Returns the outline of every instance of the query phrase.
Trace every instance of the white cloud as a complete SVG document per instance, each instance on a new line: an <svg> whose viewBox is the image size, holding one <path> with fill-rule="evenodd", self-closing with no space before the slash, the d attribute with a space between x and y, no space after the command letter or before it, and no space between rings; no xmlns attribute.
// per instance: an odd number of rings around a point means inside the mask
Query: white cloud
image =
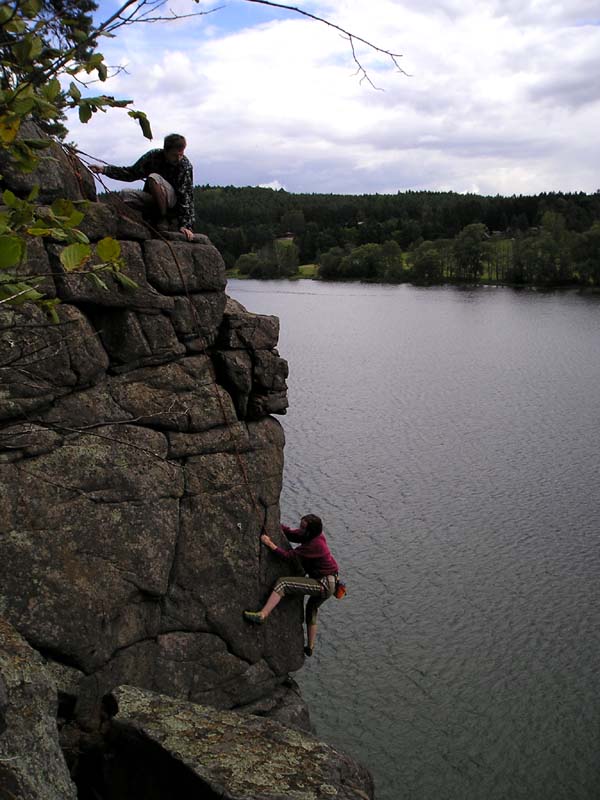
<svg viewBox="0 0 600 800"><path fill-rule="evenodd" d="M291 191L360 192L447 188L505 194L560 190L594 191L599 183L589 166L598 162L597 130L600 94L594 79L600 50L600 27L589 23L596 13L590 0L576 0L568 6L546 0L435 0L425 8L414 0L371 0L367 14L363 0L325 0L302 6L312 13L321 14L368 40L405 54L400 63L412 77L397 74L391 61L355 41L356 52L375 85L386 88L380 92L359 81L348 42L328 27L302 18L268 19L249 28L246 17L240 30L224 32L217 14L171 25L130 27L108 45L107 62L127 64L128 73L112 79L106 91L135 99L135 106L148 112L158 143L171 130L186 134L198 183L285 186ZM131 163L146 147L125 113L115 111L84 126L73 125L72 133L85 150L114 163ZM189 9L190 3L177 0L179 11Z"/></svg>
<svg viewBox="0 0 600 800"><path fill-rule="evenodd" d="M280 190L286 188L280 182L279 180L275 179L267 183L263 184L259 184L260 188L267 188L275 190Z"/></svg>

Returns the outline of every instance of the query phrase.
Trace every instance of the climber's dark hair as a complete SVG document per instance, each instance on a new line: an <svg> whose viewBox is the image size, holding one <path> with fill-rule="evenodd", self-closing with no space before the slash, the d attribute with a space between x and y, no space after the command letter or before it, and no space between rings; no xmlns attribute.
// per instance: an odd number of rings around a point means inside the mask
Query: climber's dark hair
<svg viewBox="0 0 600 800"><path fill-rule="evenodd" d="M164 137L163 147L165 151L172 150L179 150L185 148L187 144L185 137L179 134L173 133L168 135Z"/></svg>
<svg viewBox="0 0 600 800"><path fill-rule="evenodd" d="M323 530L322 520L317 516L313 514L308 514L302 517L302 521L306 521L306 528L305 528L307 540L310 540L321 534Z"/></svg>

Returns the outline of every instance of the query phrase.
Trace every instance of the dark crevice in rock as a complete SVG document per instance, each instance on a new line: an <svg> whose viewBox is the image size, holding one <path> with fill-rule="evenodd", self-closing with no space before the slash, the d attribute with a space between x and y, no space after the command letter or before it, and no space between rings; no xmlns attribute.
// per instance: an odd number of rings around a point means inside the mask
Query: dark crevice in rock
<svg viewBox="0 0 600 800"><path fill-rule="evenodd" d="M175 577L178 558L182 526L182 498L178 500L176 534L171 563L169 569L167 581L167 589L164 595L168 596L175 581ZM184 469L184 490L183 497L185 497L187 493L186 489L187 481L187 477Z"/></svg>
<svg viewBox="0 0 600 800"><path fill-rule="evenodd" d="M92 493L88 491L87 497L96 504L110 507L113 506L119 506L125 503L134 506L143 507L146 505L146 501L142 499L134 497L119 497L115 499L104 496L101 493L97 492Z"/></svg>
<svg viewBox="0 0 600 800"><path fill-rule="evenodd" d="M43 643L37 643L30 638L27 642L47 661L52 661L64 666L74 668L85 673L81 665L76 657L60 651Z"/></svg>
<svg viewBox="0 0 600 800"><path fill-rule="evenodd" d="M142 644L151 642L155 643L157 642L158 634L140 638L114 649L102 666L103 667L107 665L119 655L132 648Z"/></svg>
<svg viewBox="0 0 600 800"><path fill-rule="evenodd" d="M190 769L157 744L135 731L115 730L111 725L105 742L89 749L79 757L73 778L78 790L78 800L182 800L186 798L201 800L222 800L223 795L213 791Z"/></svg>
<svg viewBox="0 0 600 800"><path fill-rule="evenodd" d="M59 730L67 723L72 721L74 719L77 701L77 698L71 694L58 690L57 696L58 694L57 717Z"/></svg>
<svg viewBox="0 0 600 800"><path fill-rule="evenodd" d="M124 417L132 420L133 416L130 411L123 406L115 392L114 387L112 381L108 380L106 382L106 386L108 394L115 405L122 410Z"/></svg>
<svg viewBox="0 0 600 800"><path fill-rule="evenodd" d="M107 375L122 375L141 368L156 366L160 366L168 363L172 363L174 359L169 355L163 356L149 356L146 358L137 359L136 361L125 364L119 365L113 363L107 371Z"/></svg>
<svg viewBox="0 0 600 800"><path fill-rule="evenodd" d="M66 357L68 361L70 371L72 372L75 377L75 385L79 385L81 378L81 372L77 368L75 360L71 351L70 347L65 345L65 351Z"/></svg>
<svg viewBox="0 0 600 800"><path fill-rule="evenodd" d="M160 603L165 595L165 593L161 591L153 591L139 584L138 582L131 580L132 585L135 586L138 595L136 598L132 598L132 603L136 604L153 604Z"/></svg>
<svg viewBox="0 0 600 800"><path fill-rule="evenodd" d="M250 659L242 653L237 650L233 644L228 638L221 625L219 625L218 621L211 617L210 613L207 610L206 617L211 633L218 637L224 644L228 653L233 656L251 666L257 662Z"/></svg>
<svg viewBox="0 0 600 800"><path fill-rule="evenodd" d="M189 626L179 628L177 627L161 627L160 632L158 635L163 636L171 634L180 634L184 635L199 634L214 634L209 628L200 626L196 628Z"/></svg>
<svg viewBox="0 0 600 800"><path fill-rule="evenodd" d="M315 735L316 731L311 721L308 708L302 696L298 685L293 679L288 677L282 681L278 687L266 697L260 698L253 702L236 706L232 710L245 715L249 714L277 721L287 726Z"/></svg>
<svg viewBox="0 0 600 800"><path fill-rule="evenodd" d="M16 461L25 460L48 454L63 443L60 436L56 433L53 427L24 415L24 422L16 423L13 419L0 428L0 461Z"/></svg>

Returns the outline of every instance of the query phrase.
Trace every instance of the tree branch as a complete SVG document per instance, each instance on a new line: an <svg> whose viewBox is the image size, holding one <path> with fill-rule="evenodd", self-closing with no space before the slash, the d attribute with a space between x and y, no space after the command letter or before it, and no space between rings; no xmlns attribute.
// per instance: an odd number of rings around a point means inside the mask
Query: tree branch
<svg viewBox="0 0 600 800"><path fill-rule="evenodd" d="M177 14L173 11L167 16L150 16L152 11L148 10L139 16L135 16L136 12L135 9L126 19L122 19L116 23L109 29L113 30L121 26L142 23L170 22L172 21L197 17L211 14L223 9L226 6L219 6L205 11L199 11L186 14ZM156 7L162 6L165 2L159 2Z"/></svg>
<svg viewBox="0 0 600 800"><path fill-rule="evenodd" d="M374 51L387 56L392 62L398 71L408 77L408 73L400 67L397 59L402 57L402 55L380 47L328 20L294 6L276 2L272 0L243 0L246 2L259 4L292 12L311 19L326 25L338 31L350 42L353 58L359 68L358 72L362 74L361 81L366 79L374 88L376 88L368 76L362 65L358 60L355 52L354 41L360 42Z"/></svg>
<svg viewBox="0 0 600 800"><path fill-rule="evenodd" d="M22 296L31 292L32 288L36 288L29 286L28 287L3 299L0 299L0 305L8 303L12 303L16 299Z"/></svg>

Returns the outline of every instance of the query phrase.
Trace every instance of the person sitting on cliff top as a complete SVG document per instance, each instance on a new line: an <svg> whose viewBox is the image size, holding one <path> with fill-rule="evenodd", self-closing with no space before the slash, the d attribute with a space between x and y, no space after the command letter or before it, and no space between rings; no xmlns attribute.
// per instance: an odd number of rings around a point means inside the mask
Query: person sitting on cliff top
<svg viewBox="0 0 600 800"><path fill-rule="evenodd" d="M144 190L127 190L121 193L123 200L146 215L158 219L159 224L165 222L169 211L173 211L177 219L180 232L184 234L187 240L193 240L194 213L193 192L193 171L191 161L184 155L186 140L181 134L170 134L164 138L163 148L150 150L143 155L131 167L120 167L109 165L90 165L90 169L93 173L105 175L113 179L128 182L145 179Z"/></svg>
<svg viewBox="0 0 600 800"><path fill-rule="evenodd" d="M338 565L330 551L325 538L321 519L312 513L302 517L299 529L292 529L282 524L281 529L289 541L301 543L297 548L285 550L277 546L266 533L261 535L261 541L280 557L289 560L298 558L307 577L285 577L278 579L264 607L259 611L244 611L244 618L251 623L262 624L284 596L292 594L309 595L306 608L307 646L303 649L307 656L312 656L317 632L317 612L322 603L335 592L338 581Z"/></svg>

